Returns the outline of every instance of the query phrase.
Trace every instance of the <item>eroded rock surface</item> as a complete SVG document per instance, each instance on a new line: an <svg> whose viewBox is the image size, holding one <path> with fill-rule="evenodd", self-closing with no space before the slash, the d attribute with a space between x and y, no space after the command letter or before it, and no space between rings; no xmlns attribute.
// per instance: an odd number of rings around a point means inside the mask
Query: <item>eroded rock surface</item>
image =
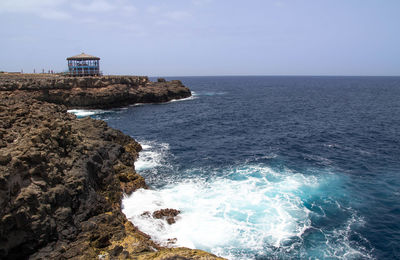
<svg viewBox="0 0 400 260"><path fill-rule="evenodd" d="M133 224L129 222L121 211L121 199L123 192L130 193L139 188L147 188L144 179L134 171L134 162L141 148L136 141L120 132L109 127L105 122L88 118L78 119L73 115L66 113L66 107L30 99L26 92L0 92L0 259L99 259L99 255L106 259L216 259L216 257L203 251L180 248L169 249L160 247L152 241L149 236L139 231Z"/></svg>
<svg viewBox="0 0 400 260"><path fill-rule="evenodd" d="M29 93L30 96L39 100L65 105L70 108L106 108L119 107L137 103L154 103L167 102L174 99L186 98L191 96L190 90L177 80L167 81L163 79L156 82L150 81L147 77L137 76L112 76L90 77L70 77L57 75L39 74L3 74L0 74L0 91L14 91Z"/></svg>
<svg viewBox="0 0 400 260"><path fill-rule="evenodd" d="M164 209L158 210L153 212L152 217L158 219L165 219L169 225L174 224L176 221L176 217L181 213L179 210L167 208L168 209Z"/></svg>

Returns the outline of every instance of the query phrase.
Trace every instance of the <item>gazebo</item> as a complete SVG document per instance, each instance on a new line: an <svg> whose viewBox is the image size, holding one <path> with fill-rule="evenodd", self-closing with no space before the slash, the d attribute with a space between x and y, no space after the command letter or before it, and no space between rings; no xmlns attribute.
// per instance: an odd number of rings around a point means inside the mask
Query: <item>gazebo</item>
<svg viewBox="0 0 400 260"><path fill-rule="evenodd" d="M98 76L102 73L100 73L100 69L99 62L100 58L83 53L81 53L81 54L67 58L68 63L69 73L72 76Z"/></svg>

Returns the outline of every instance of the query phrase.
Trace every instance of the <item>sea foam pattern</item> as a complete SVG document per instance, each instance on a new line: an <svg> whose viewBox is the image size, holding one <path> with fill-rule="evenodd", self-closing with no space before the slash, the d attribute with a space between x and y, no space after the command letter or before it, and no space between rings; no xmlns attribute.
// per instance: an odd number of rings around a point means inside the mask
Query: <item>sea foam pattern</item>
<svg viewBox="0 0 400 260"><path fill-rule="evenodd" d="M158 242L164 245L170 245L170 240L176 238L177 242L173 245L204 249L231 259L250 259L255 255L260 257L269 255L282 256L295 256L302 252L300 257L335 257L353 259L370 257L369 252L362 244L349 243L348 236L352 235L349 229L353 225L362 223L356 213L349 209L342 209L339 201L329 201L332 194L338 192L341 180L335 175L322 176L308 175L288 171L284 172L277 172L264 165L245 165L227 169L214 169L223 172L224 178L217 178L206 182L202 180L193 180L169 185L159 190L139 190L123 200L124 212L131 221ZM325 230L313 226L313 219L327 218L326 213L323 209L328 207L333 211L348 211L349 219L342 225L335 226L332 230ZM164 208L174 208L182 211L176 224L169 225L164 221L141 214L146 211L152 212ZM307 249L303 242L304 237L317 236L316 244ZM322 200L328 200L321 206Z"/></svg>
<svg viewBox="0 0 400 260"><path fill-rule="evenodd" d="M106 113L106 111L104 110L95 110L77 109L72 109L67 111L67 112L74 114L79 118L101 114Z"/></svg>
<svg viewBox="0 0 400 260"><path fill-rule="evenodd" d="M163 165L165 166L166 164L165 158L169 150L169 144L165 143L159 143L148 141L141 141L140 143L142 147L142 151L140 152L138 160L135 163L135 169L139 172L141 171L150 170Z"/></svg>

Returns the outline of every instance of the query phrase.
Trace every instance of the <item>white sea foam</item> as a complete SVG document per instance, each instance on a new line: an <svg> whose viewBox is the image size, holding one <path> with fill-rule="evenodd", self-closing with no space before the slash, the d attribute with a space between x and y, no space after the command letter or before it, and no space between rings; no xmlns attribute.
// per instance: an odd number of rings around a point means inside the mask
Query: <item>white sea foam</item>
<svg viewBox="0 0 400 260"><path fill-rule="evenodd" d="M303 186L319 186L316 179L298 174L284 176L269 169L254 166L235 169L235 179L220 178L208 183L203 181L184 182L168 186L160 190L140 190L125 198L123 202L124 212L131 221L158 242L166 246L169 238L177 238L177 246L206 249L226 256L230 254L228 248L232 246L245 249L260 250L264 247L265 243L278 247L287 240L294 236L300 236L310 224L308 216L309 210L303 206L301 200L295 193ZM141 215L146 211L150 212L164 208L175 208L181 210L180 220L174 225L167 225L164 221ZM254 173L263 175L255 178Z"/></svg>
<svg viewBox="0 0 400 260"><path fill-rule="evenodd" d="M158 143L146 141L145 141L140 142L141 146L142 146L142 150L139 154L139 158L135 163L135 168L137 171L141 171L150 169L161 166L163 163L167 153L169 149L169 144L165 143Z"/></svg>
<svg viewBox="0 0 400 260"><path fill-rule="evenodd" d="M353 230L353 226L362 226L365 224L365 220L361 217L354 213L348 221L341 227L335 230L331 233L323 233L327 241L324 246L326 245L324 256L331 259L337 258L350 259L374 259L369 249L359 243L355 248L354 243L348 238L357 236L358 240L362 241L366 245L371 246L368 240Z"/></svg>
<svg viewBox="0 0 400 260"><path fill-rule="evenodd" d="M93 115L105 113L107 111L101 110L94 110L76 109L70 109L72 110L67 110L67 112L74 114L78 117L82 117L91 116Z"/></svg>
<svg viewBox="0 0 400 260"><path fill-rule="evenodd" d="M132 105L129 106L136 106L153 105L161 105L175 102L184 101L188 101L193 100L198 98L198 96L193 93L195 92L192 92L192 96L185 98L177 99L173 99L167 102L163 103L136 103Z"/></svg>
<svg viewBox="0 0 400 260"><path fill-rule="evenodd" d="M166 103L172 102L176 102L185 101L193 100L199 97L197 95L196 97L193 93L192 96L186 98L178 99L173 99Z"/></svg>
<svg viewBox="0 0 400 260"><path fill-rule="evenodd" d="M227 177L210 180L198 179L168 185L158 190L139 190L123 200L123 211L133 223L159 243L166 246L170 245L169 239L177 238L175 246L182 246L192 248L200 248L231 259L246 259L256 254L260 255L281 253L285 255L291 252L299 252L303 246L303 236L307 230L314 229L311 225L311 214L317 214L324 218L325 213L316 211L312 212L304 204L304 198L310 196L322 196L327 185L334 186L338 178L332 174L322 177L292 172L288 170L277 172L268 167L259 165L247 165L224 170L230 173ZM330 233L322 234L327 243L331 243L332 248L322 243L323 248L318 251L319 258L321 252L327 256L342 258L353 258L359 256L368 257L368 254L344 238L349 236L348 230L354 222ZM155 219L148 215L142 215L147 211L151 212L165 208L174 208L182 211L176 223L172 225L168 225L165 220Z"/></svg>
<svg viewBox="0 0 400 260"><path fill-rule="evenodd" d="M149 150L153 147L151 145L142 143L141 144L143 151L148 150Z"/></svg>

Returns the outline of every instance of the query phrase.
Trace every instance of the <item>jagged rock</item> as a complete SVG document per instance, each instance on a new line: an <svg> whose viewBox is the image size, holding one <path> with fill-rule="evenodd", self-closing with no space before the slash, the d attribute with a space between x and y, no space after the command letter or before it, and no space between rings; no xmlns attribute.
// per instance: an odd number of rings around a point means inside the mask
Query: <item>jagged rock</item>
<svg viewBox="0 0 400 260"><path fill-rule="evenodd" d="M149 236L139 231L133 224L129 222L121 211L121 200L123 192L129 193L139 188L147 188L143 178L134 171L134 162L141 148L135 140L119 131L109 128L105 122L88 118L78 119L73 115L66 113L66 107L31 99L29 91L0 92L0 135L3 142L0 148L0 259L98 259L101 254L105 259L126 258L149 259L155 258L164 259L171 256L187 257L194 259L216 259L216 257L203 251L180 248L172 250L163 248L151 241Z"/></svg>
<svg viewBox="0 0 400 260"><path fill-rule="evenodd" d="M11 160L11 155L9 154L0 154L0 165L7 165Z"/></svg>
<svg viewBox="0 0 400 260"><path fill-rule="evenodd" d="M180 211L175 209L171 209L167 208L168 209L164 209L158 210L153 212L152 217L158 219L165 219L169 225L174 224L176 221L176 217L179 213L180 215Z"/></svg>
<svg viewBox="0 0 400 260"><path fill-rule="evenodd" d="M166 102L175 99L190 97L192 92L179 81L175 80L167 82L165 79L161 78L156 82L151 82L147 77L131 76L113 76L91 77L68 77L59 75L27 74L12 75L10 74L0 74L0 91L21 91L28 92L29 95L39 100L65 105L71 108L81 107L90 108L106 108L119 107L137 103L155 103Z"/></svg>

